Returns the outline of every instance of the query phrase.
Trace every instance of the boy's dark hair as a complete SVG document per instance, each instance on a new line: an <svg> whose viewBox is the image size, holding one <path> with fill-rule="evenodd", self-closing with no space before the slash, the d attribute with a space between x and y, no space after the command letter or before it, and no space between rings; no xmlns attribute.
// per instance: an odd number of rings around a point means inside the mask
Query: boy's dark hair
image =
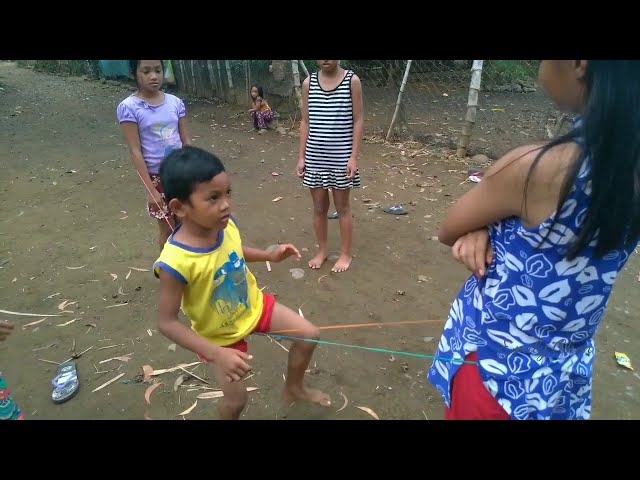
<svg viewBox="0 0 640 480"><path fill-rule="evenodd" d="M263 87L259 85L255 84L250 88L250 92L253 88L256 88L258 91L258 97L264 98L264 96Z"/></svg>
<svg viewBox="0 0 640 480"><path fill-rule="evenodd" d="M590 204L576 240L568 252L568 259L573 259L596 238L595 255L601 257L611 250L634 244L640 235L640 108L640 61L604 60L590 60L587 66L586 83L588 98L581 125L567 134L551 141L542 148L532 165L527 180L527 184L542 155L554 146L571 142L582 143L581 159L588 158L590 166L589 178L591 185ZM578 161L567 174L553 221L555 225L577 177L583 162Z"/></svg>
<svg viewBox="0 0 640 480"><path fill-rule="evenodd" d="M191 146L186 146L172 152L163 160L160 169L160 180L167 202L174 198L184 203L188 203L190 196L197 184L207 182L219 174L225 171L224 165L216 155L200 148Z"/></svg>

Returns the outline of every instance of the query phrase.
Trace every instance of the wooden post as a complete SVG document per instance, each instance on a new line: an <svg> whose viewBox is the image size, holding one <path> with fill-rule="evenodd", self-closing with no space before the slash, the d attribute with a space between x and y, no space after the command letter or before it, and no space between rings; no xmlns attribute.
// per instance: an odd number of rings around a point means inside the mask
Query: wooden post
<svg viewBox="0 0 640 480"><path fill-rule="evenodd" d="M474 60L473 63L468 99L468 106L465 121L460 138L459 139L457 151L456 153L458 157L463 158L465 157L470 141L471 133L476 121L479 93L481 85L481 78L482 74L483 60Z"/></svg>
<svg viewBox="0 0 640 480"><path fill-rule="evenodd" d="M412 60L408 60L407 63L397 99L396 106L388 132L386 137L386 141L388 141L390 137L395 124L398 118L401 107L402 98L404 90L408 77L412 62Z"/></svg>

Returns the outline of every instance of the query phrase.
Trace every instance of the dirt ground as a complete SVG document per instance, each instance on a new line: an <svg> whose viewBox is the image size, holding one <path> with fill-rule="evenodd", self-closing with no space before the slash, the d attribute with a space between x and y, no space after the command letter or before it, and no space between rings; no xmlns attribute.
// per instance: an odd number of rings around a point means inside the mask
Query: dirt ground
<svg viewBox="0 0 640 480"><path fill-rule="evenodd" d="M2 195L0 233L0 308L8 311L64 315L26 326L43 318L1 314L0 319L16 322L16 331L0 348L0 363L11 390L28 419L215 419L215 399L200 399L190 414L178 415L196 402L198 379L189 380L173 392L180 370L153 377L162 383L147 405L144 395L149 384L139 382L143 364L159 370L198 360L179 346L175 351L157 330L155 318L159 284L152 274L130 268L149 269L157 256L156 228L144 210L145 193L132 167L114 114L117 103L129 93L125 88L79 79L41 74L0 63L0 143L6 146L0 153ZM271 131L261 137L250 132L244 108L187 102L194 144L217 151L231 172L238 219L246 244L264 248L278 242L291 242L304 250L301 266L292 260L274 265L269 273L263 263L250 265L261 287L320 326L374 322L441 320L431 323L324 331L324 341L432 355L450 305L468 273L450 258L449 249L432 240L446 207L471 186L464 182L468 166L437 149L409 157L412 146L389 146L368 142L364 144L361 165L364 188L353 192L355 224L354 261L349 273L330 275L330 261L318 272L305 267L315 248L309 196L293 173L298 154L298 138ZM279 400L287 354L279 345L262 336L249 339L255 374L246 384L254 387L244 419L372 419L356 406L370 407L382 419L443 419L442 400L425 378L429 360L335 346L319 346L307 376L310 386L326 390L333 398L332 408L282 405ZM640 419L640 375L615 364L614 351L623 352L640 362L640 325L635 321L640 301L637 278L640 267L634 256L616 286L611 305L597 340L593 419ZM50 399L56 365L42 361L61 362L91 347L77 360L82 390L69 402L56 406ZM404 202L411 213L398 218L381 212L383 205ZM332 255L339 251L338 223L330 221ZM289 269L303 267L306 276L296 281ZM213 383L200 364L192 372ZM73 302L64 314L57 308L65 299ZM125 374L96 393L91 391L121 374ZM129 354L130 361L103 360Z"/></svg>

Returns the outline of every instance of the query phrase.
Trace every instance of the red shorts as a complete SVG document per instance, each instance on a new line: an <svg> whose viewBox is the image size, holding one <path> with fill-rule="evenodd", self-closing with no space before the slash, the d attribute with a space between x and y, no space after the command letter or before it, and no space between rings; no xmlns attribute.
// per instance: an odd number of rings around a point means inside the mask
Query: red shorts
<svg viewBox="0 0 640 480"><path fill-rule="evenodd" d="M174 215L166 200L159 175L153 174L149 174L151 180L153 185L157 191L161 194L162 202L159 206L162 208L160 210L157 205L153 200L151 204L147 204L147 209L148 213L151 217L159 220L163 220L165 218L170 218Z"/></svg>
<svg viewBox="0 0 640 480"><path fill-rule="evenodd" d="M477 365L463 364L454 376L451 395L451 409L445 407L445 420L509 420L510 416L495 399L487 389L483 382ZM477 362L479 357L476 351L465 358L466 361Z"/></svg>
<svg viewBox="0 0 640 480"><path fill-rule="evenodd" d="M274 296L269 294L263 294L263 311L256 327L251 333L267 333L270 331L273 311L276 303L276 300ZM225 347L226 348L232 348L247 353L248 351L248 343L243 339L236 343ZM198 354L198 358L203 361L207 362L207 360L202 356Z"/></svg>

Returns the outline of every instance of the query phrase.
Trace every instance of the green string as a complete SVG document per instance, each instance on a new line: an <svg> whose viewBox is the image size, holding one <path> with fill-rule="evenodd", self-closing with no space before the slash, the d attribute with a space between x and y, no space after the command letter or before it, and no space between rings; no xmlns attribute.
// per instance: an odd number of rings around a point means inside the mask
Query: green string
<svg viewBox="0 0 640 480"><path fill-rule="evenodd" d="M316 340L292 337L282 335L258 333L260 335L287 340L302 341L324 345L335 346L358 349L381 353L412 357L450 362L459 365L464 364L477 365L477 362L466 361L420 354L398 351L353 345Z"/></svg>

